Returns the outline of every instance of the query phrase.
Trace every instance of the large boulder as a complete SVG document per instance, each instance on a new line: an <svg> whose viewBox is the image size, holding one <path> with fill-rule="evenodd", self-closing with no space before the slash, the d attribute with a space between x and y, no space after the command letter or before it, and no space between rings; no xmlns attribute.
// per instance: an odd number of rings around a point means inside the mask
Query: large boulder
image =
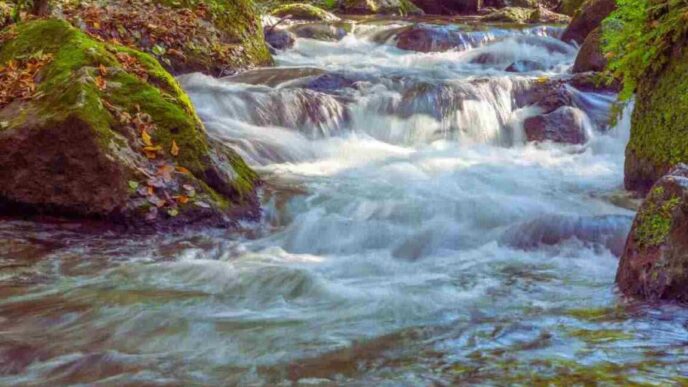
<svg viewBox="0 0 688 387"><path fill-rule="evenodd" d="M265 39L269 46L274 49L281 50L291 48L295 45L296 35L284 28L281 28L277 26L273 27L265 27L264 30Z"/></svg>
<svg viewBox="0 0 688 387"><path fill-rule="evenodd" d="M286 17L299 20L318 21L331 22L338 21L341 19L333 14L318 7L309 4L299 3L293 3L280 6L274 9L271 13L272 16L281 18Z"/></svg>
<svg viewBox="0 0 688 387"><path fill-rule="evenodd" d="M289 31L298 37L326 41L338 41L343 39L352 30L352 24L341 22L343 23L335 23L331 24L321 23L316 23L296 24L288 28Z"/></svg>
<svg viewBox="0 0 688 387"><path fill-rule="evenodd" d="M409 0L341 0L340 7L343 13L350 14L370 15L375 14L409 16L415 16L424 14L423 10L419 8Z"/></svg>
<svg viewBox="0 0 688 387"><path fill-rule="evenodd" d="M413 0L413 2L425 12L429 14L444 15L448 15L464 13L476 13L482 8L484 4L483 0Z"/></svg>
<svg viewBox="0 0 688 387"><path fill-rule="evenodd" d="M172 76L150 55L119 45L95 41L65 21L46 19L19 24L5 29L0 37L0 67L5 69L0 78L0 212L39 213L105 219L132 225L151 224L162 227L201 222L216 225L231 225L239 217L257 218L259 211L255 190L258 179L256 175L233 150L210 140L189 99Z"/></svg>
<svg viewBox="0 0 688 387"><path fill-rule="evenodd" d="M524 130L528 141L538 142L549 141L568 144L584 144L587 140L587 136L585 128L585 120L584 113L576 108L568 106L563 106L550 113L527 118L524 123Z"/></svg>
<svg viewBox="0 0 688 387"><path fill-rule="evenodd" d="M567 28L564 32L561 39L566 42L574 42L578 44L582 44L591 32L601 26L603 20L613 12L616 8L616 0L587 0L575 15Z"/></svg>
<svg viewBox="0 0 688 387"><path fill-rule="evenodd" d="M646 193L652 185L678 163L688 163L688 102L685 98L688 94L688 53L685 44L676 44L668 55L668 63L658 72L646 76L638 83L635 101L635 107L632 115L630 139L626 149L625 178L626 189Z"/></svg>
<svg viewBox="0 0 688 387"><path fill-rule="evenodd" d="M602 36L601 27L599 27L590 33L583 43L576 58L572 71L574 73L581 73L593 71L596 72L604 71L606 69L608 62L602 50L602 46L601 42Z"/></svg>
<svg viewBox="0 0 688 387"><path fill-rule="evenodd" d="M652 300L666 299L671 300L688 301L688 165L680 164L657 182L653 187L638 212L635 219L619 264L616 281L621 291L629 296Z"/></svg>
<svg viewBox="0 0 688 387"><path fill-rule="evenodd" d="M225 1L203 0L113 0L105 2L60 2L63 8L60 16L64 15L71 23L86 32L109 42L113 41L154 55L167 70L175 74L195 72L201 72L215 76L222 76L252 67L272 64L272 59L264 39L261 22L252 0L229 0Z"/></svg>

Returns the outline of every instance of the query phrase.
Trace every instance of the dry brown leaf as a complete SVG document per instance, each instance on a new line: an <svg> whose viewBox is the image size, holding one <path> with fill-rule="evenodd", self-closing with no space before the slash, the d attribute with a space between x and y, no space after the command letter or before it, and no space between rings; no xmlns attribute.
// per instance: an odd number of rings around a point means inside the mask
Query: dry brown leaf
<svg viewBox="0 0 688 387"><path fill-rule="evenodd" d="M170 152L175 157L179 155L180 149L177 144L175 140L173 140L172 143L171 147Z"/></svg>

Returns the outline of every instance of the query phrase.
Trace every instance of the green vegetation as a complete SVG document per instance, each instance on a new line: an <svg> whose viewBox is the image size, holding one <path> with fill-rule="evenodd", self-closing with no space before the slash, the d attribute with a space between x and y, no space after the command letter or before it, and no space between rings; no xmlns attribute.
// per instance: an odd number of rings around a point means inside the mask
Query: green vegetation
<svg viewBox="0 0 688 387"><path fill-rule="evenodd" d="M672 223L672 214L674 210L680 203L680 197L673 197L664 201L664 191L663 187L659 186L653 189L648 196L644 205L638 214L637 227L635 235L637 240L642 247L649 247L658 245L664 242L671 229Z"/></svg>
<svg viewBox="0 0 688 387"><path fill-rule="evenodd" d="M664 68L670 58L672 48L682 40L688 31L688 23L686 23L686 11L688 11L688 3L682 0L661 0L657 1L639 0L617 0L618 8L604 21L603 36L603 47L609 60L609 68L618 78L623 79L624 85L620 98L625 101L632 96L642 79L652 75Z"/></svg>

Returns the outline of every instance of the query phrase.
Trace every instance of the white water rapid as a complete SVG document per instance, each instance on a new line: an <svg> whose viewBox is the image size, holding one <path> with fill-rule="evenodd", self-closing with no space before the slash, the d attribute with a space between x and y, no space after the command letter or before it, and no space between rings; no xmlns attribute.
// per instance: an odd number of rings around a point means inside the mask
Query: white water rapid
<svg viewBox="0 0 688 387"><path fill-rule="evenodd" d="M408 52L395 47L394 23L359 24L344 39L333 43L299 38L293 48L276 53L277 66L221 80L198 74L180 78L212 136L233 145L264 178L262 223L246 225L240 237L220 230L170 236L83 235L68 226L15 222L0 226L0 237L14 241L0 253L43 257L30 266L2 274L18 284L1 292L0 384L191 385L503 385L566 380L607 380L613 382L677 383L675 376L688 373L684 346L688 313L670 306L638 306L621 299L614 287L617 258L634 213L625 203L622 191L624 151L630 125L628 111L614 128L607 125L608 110L616 95L583 90L568 73L578 49L556 40L561 29L546 26L527 29L490 28L471 32L459 49L433 53ZM557 91L554 99L568 106L587 139L584 144L528 143L523 122L545 110L536 97L544 89ZM530 72L506 72L513 63L532 67Z"/></svg>

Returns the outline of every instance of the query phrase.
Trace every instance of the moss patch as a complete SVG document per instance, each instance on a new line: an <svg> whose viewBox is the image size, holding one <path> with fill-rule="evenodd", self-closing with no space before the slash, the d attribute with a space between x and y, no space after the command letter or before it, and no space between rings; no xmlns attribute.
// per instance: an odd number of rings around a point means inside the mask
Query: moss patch
<svg viewBox="0 0 688 387"><path fill-rule="evenodd" d="M281 17L291 16L295 19L319 21L336 21L340 19L329 12L315 6L309 4L299 3L293 3L280 6L274 9L271 13L272 16Z"/></svg>
<svg viewBox="0 0 688 387"><path fill-rule="evenodd" d="M641 247L650 247L659 245L663 243L671 230L672 224L673 212L680 203L680 197L672 197L665 200L663 197L665 193L663 186L657 186L651 191L637 216L637 225L634 236Z"/></svg>

